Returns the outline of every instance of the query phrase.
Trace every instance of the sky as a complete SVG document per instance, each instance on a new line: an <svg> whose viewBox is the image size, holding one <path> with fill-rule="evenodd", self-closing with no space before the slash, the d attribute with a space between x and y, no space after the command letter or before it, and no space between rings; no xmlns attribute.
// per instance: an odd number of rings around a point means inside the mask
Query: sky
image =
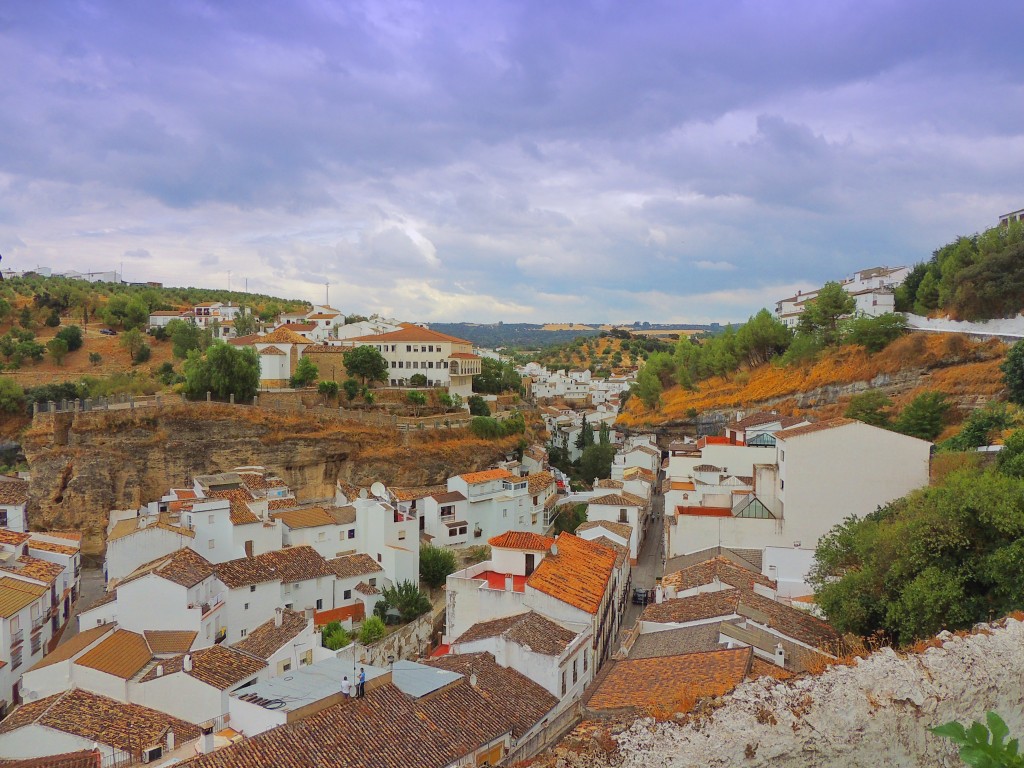
<svg viewBox="0 0 1024 768"><path fill-rule="evenodd" d="M957 236L992 227L1002 213L1024 207L1024 7L1019 2L790 0L462 2L283 0L136 2L37 1L0 3L0 248L4 269L123 270L126 280L240 289L323 302L348 313L379 314L417 321L524 322L573 321L727 322L740 320L786 296L870 266L915 263Z"/></svg>

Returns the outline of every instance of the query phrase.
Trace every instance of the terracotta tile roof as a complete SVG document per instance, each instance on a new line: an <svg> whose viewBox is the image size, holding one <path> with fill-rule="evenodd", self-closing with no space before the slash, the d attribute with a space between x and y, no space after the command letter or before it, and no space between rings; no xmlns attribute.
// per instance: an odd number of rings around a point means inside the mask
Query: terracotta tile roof
<svg viewBox="0 0 1024 768"><path fill-rule="evenodd" d="M277 626L275 619L271 619L256 627L243 639L235 643L231 647L255 657L266 660L279 650L283 646L291 641L307 629L308 622L304 614L290 609L283 609L281 626Z"/></svg>
<svg viewBox="0 0 1024 768"><path fill-rule="evenodd" d="M5 768L100 768L102 761L102 755L100 750L86 750L34 758L12 759L0 759L0 767Z"/></svg>
<svg viewBox="0 0 1024 768"><path fill-rule="evenodd" d="M259 350L259 355L267 355L286 356L286 353L278 347L272 345L263 348Z"/></svg>
<svg viewBox="0 0 1024 768"><path fill-rule="evenodd" d="M499 708L464 679L420 700L411 699L390 683L369 691L363 698L351 698L285 727L271 729L233 745L183 763L183 768L306 768L322 764L325 755L343 756L345 768L444 768L512 730Z"/></svg>
<svg viewBox="0 0 1024 768"><path fill-rule="evenodd" d="M349 525L355 523L356 519L356 509L352 504L339 507L335 506L331 506L324 508L331 517L335 524L340 525Z"/></svg>
<svg viewBox="0 0 1024 768"><path fill-rule="evenodd" d="M256 500L252 493L246 487L213 491L208 492L209 498L227 499L230 503L230 518L233 525L254 524L262 521L249 507L248 503Z"/></svg>
<svg viewBox="0 0 1024 768"><path fill-rule="evenodd" d="M760 412L749 415L742 419L736 420L728 424L728 427L735 429L744 429L755 426L781 421L782 417L778 413L764 412Z"/></svg>
<svg viewBox="0 0 1024 768"><path fill-rule="evenodd" d="M725 547L712 547L700 551L671 558L665 564L664 573L671 573L700 563L717 556L725 557L740 566L759 573L761 572L763 563L763 551L758 549L732 549Z"/></svg>
<svg viewBox="0 0 1024 768"><path fill-rule="evenodd" d="M519 645L527 646L536 653L548 656L558 656L577 638L577 634L532 611L524 613L475 624L451 643L453 644L466 643L499 636L503 636Z"/></svg>
<svg viewBox="0 0 1024 768"><path fill-rule="evenodd" d="M341 313L315 313L305 316L310 320L329 320L338 317Z"/></svg>
<svg viewBox="0 0 1024 768"><path fill-rule="evenodd" d="M616 556L615 563L617 568L621 568L630 553L627 547L614 541L606 536L600 536L589 540L615 552Z"/></svg>
<svg viewBox="0 0 1024 768"><path fill-rule="evenodd" d="M232 338L228 340L229 344L237 346L248 346L258 342L262 338L257 334L249 334L249 335Z"/></svg>
<svg viewBox="0 0 1024 768"><path fill-rule="evenodd" d="M666 600L659 604L648 605L640 615L640 620L655 623L682 623L729 616L736 614L740 598L740 592L737 588L720 591L703 593L689 597Z"/></svg>
<svg viewBox="0 0 1024 768"><path fill-rule="evenodd" d="M75 546L52 543L33 538L29 543L29 551L35 550L44 551L67 556L73 556L80 553L80 546Z"/></svg>
<svg viewBox="0 0 1024 768"><path fill-rule="evenodd" d="M766 676L779 680L785 680L793 677L794 673L773 663L764 660L756 656L753 656L751 667L749 674L749 679L755 679Z"/></svg>
<svg viewBox="0 0 1024 768"><path fill-rule="evenodd" d="M492 469L482 471L469 473L465 473L458 476L465 482L470 485L508 478L512 477L512 473L505 469Z"/></svg>
<svg viewBox="0 0 1024 768"><path fill-rule="evenodd" d="M299 546L280 550L267 552L252 558L240 558L222 563L216 566L217 577L230 589L276 580L291 582L323 577L334 578L335 574L322 556L309 546Z"/></svg>
<svg viewBox="0 0 1024 768"><path fill-rule="evenodd" d="M257 344L300 344L305 345L309 344L309 340L292 330L287 326L281 326L270 333L255 339L250 343Z"/></svg>
<svg viewBox="0 0 1024 768"><path fill-rule="evenodd" d="M466 497L459 491L452 491L448 492L431 495L431 498L439 504L449 504L461 501L465 501Z"/></svg>
<svg viewBox="0 0 1024 768"><path fill-rule="evenodd" d="M623 489L624 485L623 481L609 479L605 478L606 479L600 479L595 487L605 489Z"/></svg>
<svg viewBox="0 0 1024 768"><path fill-rule="evenodd" d="M693 481L671 481L670 488L671 490L688 491L695 491L695 485Z"/></svg>
<svg viewBox="0 0 1024 768"><path fill-rule="evenodd" d="M833 654L841 644L841 636L832 626L803 610L792 607L752 592L743 592L736 612L758 623L767 626L785 636L815 648L821 648Z"/></svg>
<svg viewBox="0 0 1024 768"><path fill-rule="evenodd" d="M598 613L612 575L616 559L615 552L602 546L567 533L562 533L556 538L557 553L544 557L527 580L527 585L590 614Z"/></svg>
<svg viewBox="0 0 1024 768"><path fill-rule="evenodd" d="M0 566L0 570L43 582L50 585L60 576L64 569L61 565L30 556L22 555L17 559L16 564L11 564L4 566Z"/></svg>
<svg viewBox="0 0 1024 768"><path fill-rule="evenodd" d="M0 544L12 546L17 546L26 542L31 536L27 533L23 533L3 528L0 528Z"/></svg>
<svg viewBox="0 0 1024 768"><path fill-rule="evenodd" d="M154 516L134 517L123 520L117 522L108 535L107 540L112 541L120 539L151 528L155 528L168 531L175 534L195 538L195 532L187 527L174 523L170 515L166 514L159 514L154 521ZM139 526L144 519L145 525Z"/></svg>
<svg viewBox="0 0 1024 768"><path fill-rule="evenodd" d="M471 353L457 352L453 352L449 355L449 359L480 359L479 356Z"/></svg>
<svg viewBox="0 0 1024 768"><path fill-rule="evenodd" d="M50 536L59 537L69 539L80 543L82 539L82 533L74 531L61 531L51 530L44 532Z"/></svg>
<svg viewBox="0 0 1024 768"><path fill-rule="evenodd" d="M714 650L718 650L723 646L720 642L721 635L720 628L729 622L710 622L681 628L650 632L639 635L629 650L629 658L651 658Z"/></svg>
<svg viewBox="0 0 1024 768"><path fill-rule="evenodd" d="M108 623L81 632L59 645L36 664L31 670L41 669L56 663L69 660L81 653L91 645L97 642L106 635L116 629L116 624Z"/></svg>
<svg viewBox="0 0 1024 768"><path fill-rule="evenodd" d="M159 661L165 675L181 672L219 690L226 690L256 675L268 666L265 661L231 647L220 645L214 645L192 652ZM140 679L143 684L158 677L156 664ZM186 655L190 655L192 659L192 671L184 672L184 660Z"/></svg>
<svg viewBox="0 0 1024 768"><path fill-rule="evenodd" d="M412 501L446 491L446 486L440 485L426 486L404 488L394 488L390 489L392 494L400 501Z"/></svg>
<svg viewBox="0 0 1024 768"><path fill-rule="evenodd" d="M297 332L297 333L313 331L318 327L315 323L290 323L281 327L286 327L290 330Z"/></svg>
<svg viewBox="0 0 1024 768"><path fill-rule="evenodd" d="M173 730L177 744L181 745L199 738L199 729L194 725L149 708L131 704L123 704L113 699L88 692L82 689L72 690L22 705L0 723L0 733L7 733L33 723L81 737L89 741L112 746L138 756L143 748L162 743L168 730Z"/></svg>
<svg viewBox="0 0 1024 768"><path fill-rule="evenodd" d="M576 528L577 532L581 531L585 531L597 528L602 528L615 534L628 542L632 534L633 528L628 524L610 521L588 521L581 524Z"/></svg>
<svg viewBox="0 0 1024 768"><path fill-rule="evenodd" d="M624 470L623 474L625 479L632 479L635 477L639 476L639 479L652 483L656 480L656 474L649 469L642 467L629 467Z"/></svg>
<svg viewBox="0 0 1024 768"><path fill-rule="evenodd" d="M88 667L125 680L130 679L143 669L153 656L144 636L118 628L114 633L76 659L74 663L80 666Z"/></svg>
<svg viewBox="0 0 1024 768"><path fill-rule="evenodd" d="M636 451L640 451L652 456L658 457L660 459L661 455L660 451L647 445L638 445L636 446L629 447L624 450L626 454L635 452Z"/></svg>
<svg viewBox="0 0 1024 768"><path fill-rule="evenodd" d="M723 695L744 680L750 671L753 655L751 647L661 657L615 661L590 694L586 707L594 711L655 709L676 712L687 712L698 699Z"/></svg>
<svg viewBox="0 0 1024 768"><path fill-rule="evenodd" d="M374 586L364 581L361 581L356 585L355 590L365 595L372 595L381 594L381 590Z"/></svg>
<svg viewBox="0 0 1024 768"><path fill-rule="evenodd" d="M339 578L350 578L383 571L382 567L370 556L364 553L359 553L328 560L327 564Z"/></svg>
<svg viewBox="0 0 1024 768"><path fill-rule="evenodd" d="M398 330L382 334L356 337L350 341L373 343L396 342L443 342L471 345L469 341L417 326L413 325Z"/></svg>
<svg viewBox="0 0 1024 768"><path fill-rule="evenodd" d="M180 654L190 650L198 634L194 631L174 630L145 630L143 634L153 654Z"/></svg>
<svg viewBox="0 0 1024 768"><path fill-rule="evenodd" d="M620 494L609 494L588 500L590 505L613 506L638 506L642 507L646 505L646 500L631 493L624 492Z"/></svg>
<svg viewBox="0 0 1024 768"><path fill-rule="evenodd" d="M118 586L122 586L146 575L153 574L172 582L188 588L194 586L210 576L214 573L214 566L208 561L192 549L185 547L175 552L144 564L120 581Z"/></svg>
<svg viewBox="0 0 1024 768"><path fill-rule="evenodd" d="M0 576L0 618L9 618L45 594L49 590L46 586L32 583L10 577Z"/></svg>
<svg viewBox="0 0 1024 768"><path fill-rule="evenodd" d="M507 531L507 532L489 539L488 544L493 547L528 550L533 551L548 551L556 539L531 532L515 531Z"/></svg>
<svg viewBox="0 0 1024 768"><path fill-rule="evenodd" d="M335 525L334 518L321 507L310 507L283 512L278 512L272 515L275 519L281 520L284 525L291 529L296 529Z"/></svg>
<svg viewBox="0 0 1024 768"><path fill-rule="evenodd" d="M712 584L716 577L722 582L731 586L752 591L754 583L773 589L777 587L776 582L761 574L738 565L734 561L722 556L717 556L701 563L665 575L662 581L664 587L674 586L677 590L687 590L706 585Z"/></svg>
<svg viewBox="0 0 1024 768"><path fill-rule="evenodd" d="M528 485L528 494L535 495L555 484L555 479L552 473L546 471L527 475Z"/></svg>
<svg viewBox="0 0 1024 768"><path fill-rule="evenodd" d="M503 715L512 726L513 737L519 738L528 732L557 705L558 699L537 683L515 670L498 665L490 653L444 655L424 663L429 666L462 674L468 678L472 675L476 676L476 687Z"/></svg>
<svg viewBox="0 0 1024 768"><path fill-rule="evenodd" d="M28 499L29 484L28 481L18 478L13 478L4 476L0 478L0 505L5 506L18 506L26 504Z"/></svg>
<svg viewBox="0 0 1024 768"><path fill-rule="evenodd" d="M710 473L721 473L723 469L715 465L707 464L701 464L695 465L692 469L693 472Z"/></svg>
<svg viewBox="0 0 1024 768"><path fill-rule="evenodd" d="M299 503L295 498L286 498L284 499L274 499L268 500L268 511L272 512L287 509L292 509L297 507Z"/></svg>
<svg viewBox="0 0 1024 768"><path fill-rule="evenodd" d="M797 427L780 431L775 433L776 440L783 439L781 440L789 439L812 433L836 428L860 422L854 419L840 417L822 421L805 426Z"/></svg>
<svg viewBox="0 0 1024 768"><path fill-rule="evenodd" d="M348 350L345 348L337 345L319 344L311 344L303 350L303 355L316 354L337 354L342 355Z"/></svg>

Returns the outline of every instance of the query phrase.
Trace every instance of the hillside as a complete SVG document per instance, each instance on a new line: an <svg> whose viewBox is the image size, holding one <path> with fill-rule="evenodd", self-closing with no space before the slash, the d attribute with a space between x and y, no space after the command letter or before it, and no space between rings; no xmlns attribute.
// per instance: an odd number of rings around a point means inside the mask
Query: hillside
<svg viewBox="0 0 1024 768"><path fill-rule="evenodd" d="M588 338L577 338L568 343L548 347L529 358L551 369L589 369L596 375L608 374L613 369L638 367L652 352L672 351L672 341L664 341L654 338L622 338L618 336L608 335Z"/></svg>
<svg viewBox="0 0 1024 768"><path fill-rule="evenodd" d="M716 376L702 381L692 390L676 386L662 392L660 408L650 410L636 397L631 397L618 421L622 426L640 430L690 422L699 414L743 409L748 411L770 407L786 414L808 414L821 418L841 415L853 394L873 386L887 392L898 408L924 390L936 390L948 394L956 402L966 407L977 406L999 395L1003 391L1002 377L998 367L1006 351L1006 346L998 342L975 342L954 334L913 334L897 340L878 353L870 354L861 346L851 345L828 349L813 363L789 366L769 363L726 376Z"/></svg>

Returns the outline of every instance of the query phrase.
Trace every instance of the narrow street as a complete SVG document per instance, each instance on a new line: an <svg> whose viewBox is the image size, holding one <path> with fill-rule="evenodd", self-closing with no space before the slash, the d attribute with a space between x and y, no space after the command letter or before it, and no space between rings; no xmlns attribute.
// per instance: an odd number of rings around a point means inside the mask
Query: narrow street
<svg viewBox="0 0 1024 768"><path fill-rule="evenodd" d="M664 499L659 482L652 498L652 518L646 539L639 555L637 565L632 568L632 585L621 626L619 642L625 632L633 627L644 607L632 603L632 588L654 589L657 577L662 576L663 562L662 553L663 539Z"/></svg>
<svg viewBox="0 0 1024 768"><path fill-rule="evenodd" d="M78 613L90 607L104 595L104 589L103 568L97 568L83 567L81 574L81 591L78 599L73 605L68 623L61 636L58 645L68 641L79 632Z"/></svg>

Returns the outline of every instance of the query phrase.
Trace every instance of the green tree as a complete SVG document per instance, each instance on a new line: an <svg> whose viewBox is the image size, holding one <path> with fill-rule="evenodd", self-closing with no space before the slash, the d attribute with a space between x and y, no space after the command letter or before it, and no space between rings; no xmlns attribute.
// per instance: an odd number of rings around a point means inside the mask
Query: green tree
<svg viewBox="0 0 1024 768"><path fill-rule="evenodd" d="M46 352L46 347L33 338L27 338L18 342L13 357L19 364L23 359L28 359L36 363L40 362Z"/></svg>
<svg viewBox="0 0 1024 768"><path fill-rule="evenodd" d="M852 418L874 426L883 427L888 427L890 423L892 401L880 390L869 390L852 397L844 414L848 418Z"/></svg>
<svg viewBox="0 0 1024 768"><path fill-rule="evenodd" d="M1002 473L1012 477L1024 478L1024 430L1016 430L1005 440L1003 448L998 455L998 468Z"/></svg>
<svg viewBox="0 0 1024 768"><path fill-rule="evenodd" d="M374 615L367 618L364 622L359 633L359 642L364 645L371 645L384 637L387 631L384 622L378 616Z"/></svg>
<svg viewBox="0 0 1024 768"><path fill-rule="evenodd" d="M423 544L420 548L420 558L419 563L420 579L431 588L438 588L446 583L447 576L457 571L457 562L454 552L447 548L434 546L429 544Z"/></svg>
<svg viewBox="0 0 1024 768"><path fill-rule="evenodd" d="M992 401L984 407L972 410L964 421L958 434L944 442L941 446L944 450L965 451L992 444L1001 434L1005 430L1012 426L1014 420L1006 403Z"/></svg>
<svg viewBox="0 0 1024 768"><path fill-rule="evenodd" d="M585 413L582 419L581 429L576 439L575 445L578 449L583 450L595 443L593 427L588 423Z"/></svg>
<svg viewBox="0 0 1024 768"><path fill-rule="evenodd" d="M418 415L422 407L426 405L427 401L426 395L421 392L407 392L407 400L414 408L415 413Z"/></svg>
<svg viewBox="0 0 1024 768"><path fill-rule="evenodd" d="M472 386L474 392L489 394L500 394L507 391L521 392L521 377L516 373L512 364L489 358L481 358L481 373L473 377Z"/></svg>
<svg viewBox="0 0 1024 768"><path fill-rule="evenodd" d="M799 321L799 331L805 335L819 336L826 345L836 344L840 339L840 319L853 313L856 307L856 300L846 292L838 282L830 281L822 287L815 298L806 303Z"/></svg>
<svg viewBox="0 0 1024 768"><path fill-rule="evenodd" d="M183 366L185 378L185 393L193 399L204 399L207 392L220 399L228 399L232 393L240 401L250 400L258 391L260 370L258 357L253 347L238 347L219 342L210 345L205 354L193 349L189 354Z"/></svg>
<svg viewBox="0 0 1024 768"><path fill-rule="evenodd" d="M921 315L926 315L932 310L938 308L939 304L939 280L936 276L936 272L932 269L928 269L921 281L916 292L914 304L914 313Z"/></svg>
<svg viewBox="0 0 1024 768"><path fill-rule="evenodd" d="M1015 343L1009 351L1000 366L1003 376L1004 383L1008 391L1008 400L1019 405L1024 405L1024 340Z"/></svg>
<svg viewBox="0 0 1024 768"><path fill-rule="evenodd" d="M348 400L351 401L357 397L360 391L360 384L355 378L347 378L342 384L342 388L344 391Z"/></svg>
<svg viewBox="0 0 1024 768"><path fill-rule="evenodd" d="M346 351L343 355L343 362L347 372L351 375L360 377L364 385L373 381L387 382L389 369L386 360L375 347L368 345L362 345Z"/></svg>
<svg viewBox="0 0 1024 768"><path fill-rule="evenodd" d="M581 455L579 463L579 475L590 483L594 478L601 479L610 477L612 464L615 453L614 447L608 444L594 444L586 448Z"/></svg>
<svg viewBox="0 0 1024 768"><path fill-rule="evenodd" d="M874 353L880 351L893 341L907 333L907 319L901 315L891 313L887 313L877 317L860 317L854 318L847 322L845 329L846 335L843 342L864 346L869 352Z"/></svg>
<svg viewBox="0 0 1024 768"><path fill-rule="evenodd" d="M95 367L99 366L102 362L102 355L97 352L90 352L88 357L90 364Z"/></svg>
<svg viewBox="0 0 1024 768"><path fill-rule="evenodd" d="M483 416L485 417L490 415L490 410L486 401L479 395L471 395L467 401L470 414L474 416Z"/></svg>
<svg viewBox="0 0 1024 768"><path fill-rule="evenodd" d="M24 412L26 405L25 393L20 385L12 378L3 375L0 379L0 411L8 413L19 413Z"/></svg>
<svg viewBox="0 0 1024 768"><path fill-rule="evenodd" d="M321 631L323 646L334 651L347 647L352 641L351 634L336 620L325 625Z"/></svg>
<svg viewBox="0 0 1024 768"><path fill-rule="evenodd" d="M168 323L165 330L172 343L173 355L180 359L185 359L190 351L200 349L202 336L202 331L197 324L190 320L173 319Z"/></svg>
<svg viewBox="0 0 1024 768"><path fill-rule="evenodd" d="M63 365L64 360L68 352L68 344L64 339L55 337L46 343L46 347L52 358L57 365Z"/></svg>
<svg viewBox="0 0 1024 768"><path fill-rule="evenodd" d="M0 297L0 322L6 320L12 311L12 305L6 300Z"/></svg>
<svg viewBox="0 0 1024 768"><path fill-rule="evenodd" d="M557 515L555 519L555 528L556 534L565 532L570 533L574 533L579 526L587 520L587 504L567 504L560 507Z"/></svg>
<svg viewBox="0 0 1024 768"><path fill-rule="evenodd" d="M120 339L120 346L128 352L132 361L135 362L140 351L146 345L144 336L141 331L136 328L133 328L123 333Z"/></svg>
<svg viewBox="0 0 1024 768"><path fill-rule="evenodd" d="M19 313L19 323L23 329L32 329L34 322L31 310L29 306L24 306Z"/></svg>
<svg viewBox="0 0 1024 768"><path fill-rule="evenodd" d="M418 585L411 581L404 581L394 586L383 588L381 596L374 608L374 614L379 617L385 618L389 609L394 608L400 611L402 622L410 622L431 610L430 598L419 589Z"/></svg>
<svg viewBox="0 0 1024 768"><path fill-rule="evenodd" d="M895 430L904 434L926 440L933 441L942 431L945 418L951 406L944 393L935 391L928 391L917 396L904 408L894 423Z"/></svg>
<svg viewBox="0 0 1024 768"><path fill-rule="evenodd" d="M61 339L66 342L69 352L74 352L81 348L83 344L83 337L81 328L76 325L72 325L61 328L56 334L55 338Z"/></svg>
<svg viewBox="0 0 1024 768"><path fill-rule="evenodd" d="M339 390L339 385L336 381L328 380L324 380L319 382L317 389L318 389L318 393L328 398L332 398L337 397Z"/></svg>
<svg viewBox="0 0 1024 768"><path fill-rule="evenodd" d="M301 357L296 365L295 372L291 375L290 383L293 388L300 388L308 386L317 380L319 373L318 367L307 357Z"/></svg>
<svg viewBox="0 0 1024 768"><path fill-rule="evenodd" d="M736 334L736 347L738 352L750 366L758 366L785 352L792 340L792 332L767 309L762 308L745 323Z"/></svg>
<svg viewBox="0 0 1024 768"><path fill-rule="evenodd" d="M630 393L639 398L649 410L655 410L660 404L660 400L663 387L661 381L655 371L645 365L638 373L636 379L630 386Z"/></svg>
<svg viewBox="0 0 1024 768"><path fill-rule="evenodd" d="M239 337L251 335L255 333L257 329L257 319L254 313L247 308L243 306L240 311L235 317L233 323L235 334Z"/></svg>
<svg viewBox="0 0 1024 768"><path fill-rule="evenodd" d="M426 375L420 373L411 375L409 379L409 384L414 387L419 387L426 386L428 381Z"/></svg>
<svg viewBox="0 0 1024 768"><path fill-rule="evenodd" d="M609 426L606 422L602 422L599 431L599 444L603 446L609 445L611 441L611 431Z"/></svg>

